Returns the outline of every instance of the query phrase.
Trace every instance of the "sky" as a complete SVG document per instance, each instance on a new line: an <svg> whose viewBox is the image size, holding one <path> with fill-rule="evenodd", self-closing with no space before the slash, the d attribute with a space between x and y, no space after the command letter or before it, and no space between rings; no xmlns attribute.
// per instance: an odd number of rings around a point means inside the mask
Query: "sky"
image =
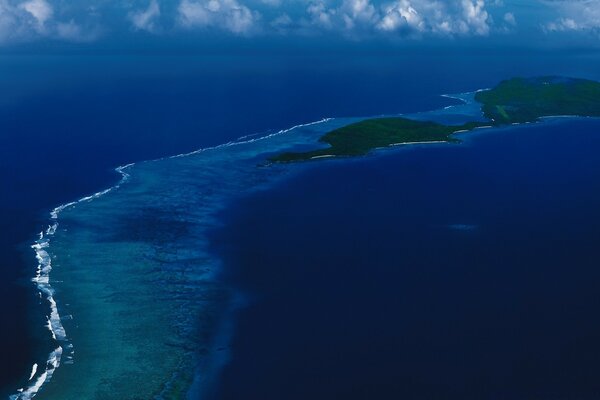
<svg viewBox="0 0 600 400"><path fill-rule="evenodd" d="M11 48L34 43L141 43L153 39L184 40L203 42L235 39L243 42L300 40L350 42L413 43L432 42L453 44L477 39L482 43L514 43L522 40L543 44L554 43L563 45L597 47L600 42L600 0L328 0L82 0L78 1L56 0L0 0L0 48Z"/></svg>

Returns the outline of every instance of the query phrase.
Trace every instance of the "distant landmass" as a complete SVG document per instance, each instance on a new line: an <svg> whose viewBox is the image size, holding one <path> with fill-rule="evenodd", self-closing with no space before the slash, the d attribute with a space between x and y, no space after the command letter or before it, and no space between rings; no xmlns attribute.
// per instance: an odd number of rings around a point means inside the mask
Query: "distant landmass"
<svg viewBox="0 0 600 400"><path fill-rule="evenodd" d="M399 144L445 142L458 141L451 136L456 133L469 131L486 126L499 126L518 123L537 122L541 117L560 116L600 117L600 82L590 80L561 77L537 77L535 78L515 78L503 81L494 88L477 92L475 98L482 106L482 111L488 122L471 122L461 125L446 125L430 121L419 121L401 117L367 119L332 131L322 136L319 141L328 144L330 147L304 152L285 152L270 158L270 162L293 162L340 156L357 156L364 155L375 149Z"/></svg>

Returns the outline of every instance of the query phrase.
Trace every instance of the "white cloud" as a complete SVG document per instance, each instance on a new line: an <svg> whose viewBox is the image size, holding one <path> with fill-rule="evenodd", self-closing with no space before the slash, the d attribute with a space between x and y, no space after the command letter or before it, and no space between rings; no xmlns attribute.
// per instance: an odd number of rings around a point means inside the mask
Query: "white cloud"
<svg viewBox="0 0 600 400"><path fill-rule="evenodd" d="M31 0L16 4L8 0L0 0L0 43L4 43L30 40L36 37L49 35L46 25L52 19L53 13L53 8L44 0Z"/></svg>
<svg viewBox="0 0 600 400"><path fill-rule="evenodd" d="M144 30L150 32L155 32L157 28L156 25L156 19L160 17L161 13L159 4L158 4L157 0L151 0L149 6L145 9L140 10L130 13L129 17L133 25L136 30Z"/></svg>
<svg viewBox="0 0 600 400"><path fill-rule="evenodd" d="M311 1L306 10L312 25L327 29L344 31L347 33L358 30L372 29L377 22L379 16L375 6L368 0L343 0L339 6L335 7L328 7L323 0Z"/></svg>
<svg viewBox="0 0 600 400"><path fill-rule="evenodd" d="M77 24L74 20L71 20L67 22L60 22L56 24L56 30L55 34L56 38L68 41L75 42L90 42L96 40L100 36L100 32L98 28L90 28L84 29L81 25Z"/></svg>
<svg viewBox="0 0 600 400"><path fill-rule="evenodd" d="M66 0L0 0L0 42L6 42L44 38L63 40L87 40L111 32L136 30L157 33L168 33L169 28L184 34L181 29L224 31L243 36L255 34L339 35L350 39L373 38L408 38L485 36L494 33L510 32L517 22L507 0L271 0L178 0L171 2L160 0L89 0L82 2L70 2ZM600 0L531 0L547 11L549 7L557 10L553 21L544 25L546 31L600 30ZM522 17L520 24L528 23L529 19Z"/></svg>
<svg viewBox="0 0 600 400"><path fill-rule="evenodd" d="M468 29L472 29L476 33L480 35L488 35L490 28L488 24L489 19L489 15L486 9L484 0L462 0L463 13Z"/></svg>
<svg viewBox="0 0 600 400"><path fill-rule="evenodd" d="M383 7L382 17L377 26L380 30L389 31L406 30L410 32L449 35L465 35L469 34L486 35L490 32L490 19L483 0L463 0L459 3L454 1L408 0L398 0Z"/></svg>
<svg viewBox="0 0 600 400"><path fill-rule="evenodd" d="M503 18L506 23L513 26L516 26L516 19L513 13L512 13L509 12L505 13Z"/></svg>
<svg viewBox="0 0 600 400"><path fill-rule="evenodd" d="M384 7L383 16L377 25L378 28L384 31L395 31L399 29L408 27L420 32L425 30L426 28L423 18L418 11L414 8L409 0L400 0Z"/></svg>
<svg viewBox="0 0 600 400"><path fill-rule="evenodd" d="M10 44L33 41L39 39L46 39L83 42L95 40L100 36L100 30L96 27L90 28L88 24L84 29L81 24L72 19L60 20L55 17L61 13L56 11L61 2L51 3L47 0L30 0L22 1L0 0L0 44Z"/></svg>
<svg viewBox="0 0 600 400"><path fill-rule="evenodd" d="M307 8L307 12L309 15L312 23L317 26L327 28L329 29L334 27L332 20L336 14L336 10L334 9L327 8L325 2L320 0L309 3Z"/></svg>
<svg viewBox="0 0 600 400"><path fill-rule="evenodd" d="M66 23L59 23L57 26L57 32L59 37L70 40L77 41L82 35L82 30L74 21L70 21Z"/></svg>
<svg viewBox="0 0 600 400"><path fill-rule="evenodd" d="M278 31L282 32L286 32L293 23L292 19L289 15L284 13L272 20L271 25L272 27Z"/></svg>
<svg viewBox="0 0 600 400"><path fill-rule="evenodd" d="M260 14L252 10L235 0L212 0L204 1L182 0L178 8L180 22L184 27L191 28L204 28L211 27L226 30L236 34L247 34L256 28L257 22L260 18Z"/></svg>
<svg viewBox="0 0 600 400"><path fill-rule="evenodd" d="M336 7L329 6L324 0L311 1L306 9L310 22L315 27L339 31L347 35L359 32L363 33L368 32L372 34L383 33L398 35L417 35L421 36L426 34L447 35L487 35L490 31L491 17L486 9L486 4L484 0L396 0L382 4L378 6L371 0L344 0Z"/></svg>
<svg viewBox="0 0 600 400"><path fill-rule="evenodd" d="M373 4L368 0L344 0L340 9L343 18L347 28L351 29L358 25L372 25L377 20L377 13Z"/></svg>
<svg viewBox="0 0 600 400"><path fill-rule="evenodd" d="M16 20L15 16L10 7L5 1L0 0L0 43L9 41L14 34L14 29L16 25Z"/></svg>
<svg viewBox="0 0 600 400"><path fill-rule="evenodd" d="M544 3L552 8L554 8L559 15L557 19L542 25L543 30L547 32L580 31L590 31L595 32L600 30L600 0L556 0L554 1L545 1Z"/></svg>
<svg viewBox="0 0 600 400"><path fill-rule="evenodd" d="M570 18L561 18L555 21L551 22L544 25L544 30L548 32L558 32L569 31L584 30L583 26L579 25L576 21Z"/></svg>
<svg viewBox="0 0 600 400"><path fill-rule="evenodd" d="M45 30L45 26L46 22L52 18L54 12L52 7L47 1L43 0L31 0L20 4L19 9L23 10L35 19L35 29L41 32Z"/></svg>

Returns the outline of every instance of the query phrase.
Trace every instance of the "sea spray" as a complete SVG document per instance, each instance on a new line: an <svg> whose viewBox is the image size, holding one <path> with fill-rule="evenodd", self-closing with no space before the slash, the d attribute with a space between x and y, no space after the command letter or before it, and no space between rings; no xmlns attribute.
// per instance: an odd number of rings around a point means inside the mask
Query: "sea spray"
<svg viewBox="0 0 600 400"><path fill-rule="evenodd" d="M36 284L41 294L45 296L50 306L50 312L47 326L53 338L59 344L49 355L46 365L35 369L27 386L11 396L11 400L27 400L35 396L42 386L50 381L55 371L60 365L64 349L68 351L71 358L73 353L73 348L67 337L54 296L54 290L50 283L50 274L52 270L51 253L49 252L50 238L56 234L58 226L59 213L83 203L88 203L116 190L130 177L128 171L133 164L129 164L115 169L122 176L121 180L114 186L107 189L57 207L50 214L53 222L45 232L40 233L40 237L33 245L38 261L38 266L36 277L32 279ZM299 125L260 137L253 137L248 140L240 140L229 142L219 146L201 149L191 152L163 158L155 161L182 158L197 155L211 150L213 151L233 146L248 145L294 131L300 128L307 128L314 125L332 122L331 129L361 119L344 119L334 120L330 118L325 118L318 121ZM258 146L256 155L264 152L281 150L290 145L294 145L294 140L279 139L274 145ZM296 137L295 141L301 145L315 144L318 137L318 131L305 136ZM243 150L239 156L247 157Z"/></svg>
<svg viewBox="0 0 600 400"><path fill-rule="evenodd" d="M50 312L46 317L47 321L46 326L53 340L56 344L56 348L49 353L46 363L41 369L36 362L32 367L32 371L26 386L17 390L15 394L9 396L9 400L31 400L45 384L50 381L56 369L60 366L62 357L65 349L69 351L68 360L72 361L73 347L69 341L59 313L58 307L54 296L55 292L50 281L50 276L52 269L52 257L50 251L50 238L57 233L59 213L82 202L87 202L100 197L121 186L129 177L126 170L134 164L128 164L114 169L122 176L117 184L107 189L82 198L76 201L67 203L54 208L50 213L51 223L45 231L40 232L38 238L31 247L34 250L37 262L36 274L32 281L38 289L41 298L45 298L48 303Z"/></svg>

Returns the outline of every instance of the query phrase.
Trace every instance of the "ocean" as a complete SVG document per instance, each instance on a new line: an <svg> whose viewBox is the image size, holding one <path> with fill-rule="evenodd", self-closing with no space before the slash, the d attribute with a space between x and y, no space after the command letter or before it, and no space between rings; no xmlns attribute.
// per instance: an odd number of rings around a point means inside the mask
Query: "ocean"
<svg viewBox="0 0 600 400"><path fill-rule="evenodd" d="M600 162L596 154L600 146L600 121L551 120L534 127L507 128L464 135L465 142L458 145L426 145L383 151L362 159L316 163L298 175L264 192L248 196L227 209L225 227L213 236L217 254L225 260L228 281L248 296L248 306L238 311L231 349L232 356L213 399L332 399L497 399L597 398L600 391L598 366L600 322L594 316L600 305L597 243L600 238Z"/></svg>
<svg viewBox="0 0 600 400"><path fill-rule="evenodd" d="M373 62L349 61L342 76L336 68L337 63L324 58L317 64L298 66L295 58L268 56L258 59L244 56L204 55L193 56L163 55L86 55L60 54L43 56L25 55L2 55L0 82L3 95L0 101L0 128L3 144L0 148L0 176L4 189L0 201L3 212L0 221L2 254L0 287L3 321L0 337L3 347L3 361L0 365L0 396L5 397L29 377L32 364L47 354L46 305L40 304L37 292L30 280L35 274L36 261L30 246L47 223L50 210L59 205L112 186L120 177L112 170L120 165L220 144L245 135L277 130L330 115L368 115L383 112L413 111L449 103L436 97L435 91L421 90L409 80L391 74L392 63L387 65L387 74L373 73ZM410 83L413 100L384 94L369 102L354 101L335 95L341 88L355 85L355 96L374 98L375 91L385 92L389 79Z"/></svg>
<svg viewBox="0 0 600 400"><path fill-rule="evenodd" d="M353 260L377 254L382 269L397 251L396 242L366 243L346 237L361 257L343 252L340 242L324 236L334 204L345 233L402 233L421 216L424 224L432 210L448 211L443 195L435 204L422 201L449 193L450 179L431 179L425 167L407 175L393 175L401 186L414 185L415 197L405 199L416 214L397 214L396 183L384 180L367 193L352 193L356 168L365 170L421 154L421 146L357 160L266 170L257 167L265 153L295 143L303 147L318 134L358 117L424 111L458 103L438 95L490 87L501 79L519 75L558 74L597 78L598 59L586 54L541 56L536 63L527 63L517 54L448 56L412 53L393 55L341 56L335 60L326 56L155 56L3 56L1 84L5 90L0 109L2 180L6 189L2 198L2 287L4 355L0 380L2 397L37 380L55 343L45 325L49 307L31 282L37 264L30 246L52 221L48 213L55 207L113 186L121 177L113 171L116 166L178 154L225 143L247 135L262 137L296 125L337 117L280 135L264 149L261 140L242 152L243 145L220 148L214 157L227 164L232 175L225 186L205 155L137 164L124 171L131 177L120 189L61 213L58 229L50 244L56 301L66 330L63 363L39 398L76 398L81 394L64 392L76 382L98 398L129 392L132 386L156 374L158 383L170 370L199 363L198 353L208 354L204 372L210 371L211 394L220 398L235 396L237 387L271 396L279 393L272 374L288 371L291 377L299 364L310 367L292 352L308 348L320 353L350 318L348 310L356 308L364 326L375 327L385 319L386 300L397 302L391 289L361 306L345 304L366 276L351 274ZM459 215L434 234L425 229L412 240L441 243L440 258L472 237L490 241L480 214L469 219L466 204L463 219ZM349 281L347 292L313 270L300 276L302 259L291 256L297 253L314 256L312 268L329 266ZM268 291L305 286L322 302L323 310L310 309L306 297L279 298ZM167 388L148 387L146 393L182 393L186 384L204 388L197 374L183 373ZM320 370L311 369L316 385L303 385L307 393L318 388L319 376L341 365L323 351ZM270 216L269 196L280 196L287 191L295 191L296 202L281 204L281 219ZM253 369L264 385L252 387L241 373L260 359L282 367L277 371L264 366ZM439 152L451 162L453 152L477 147L486 140L478 138L462 146L424 149L424 155ZM333 350L341 355L374 332L359 329ZM269 233L290 239L276 253L263 247ZM359 367L321 385L323 396L345 377L365 375ZM302 186L335 168L350 168L351 174L333 172L320 188ZM405 264L407 260L436 268L432 253L419 261L416 252L394 262ZM279 329L284 331L279 348L270 340L263 345L259 358L253 348ZM134 361L146 367L136 367L135 375L104 381ZM353 208L358 198L368 204L382 199L376 215ZM558 150L565 124L552 122L537 129L553 131ZM256 243L243 236L245 220L250 215L260 219L253 224ZM146 318L138 317L122 305L153 305ZM398 349L390 342L374 337L375 348L389 349L389 361ZM419 324L443 324L445 312L438 311ZM285 216L302 220L280 235ZM393 308L398 311L427 315L426 307ZM366 281L365 295L373 295L381 281ZM305 303L304 319L285 320ZM593 127L577 129L586 140L593 140ZM312 190L323 194L322 203L310 204ZM98 322L115 329L101 333L93 330ZM379 362L369 354L357 354L372 366ZM367 386L377 383L375 369L363 383ZM137 218L116 218L116 207ZM254 247L256 257L234 257ZM343 259L351 270L346 274L336 267ZM193 267L216 261L220 262L199 272ZM468 322L451 336L458 342ZM327 303L326 284L337 297ZM427 184L432 198L416 190ZM110 275L92 272L111 265ZM373 220L386 220L387 227L371 225ZM303 341L308 331L324 334ZM268 288L257 283L259 278L273 283ZM172 310L191 311L183 319ZM122 277L117 286L105 276ZM286 305L291 313L283 312L274 305ZM486 213L483 200L474 208ZM30 381L32 364L40 366ZM417 284L434 285L417 276ZM154 298L165 300L162 306L149 301ZM467 179L451 181L469 187ZM549 158L542 153L534 166ZM389 374L399 370L385 368L378 371ZM594 143L584 142L587 151L592 151ZM300 234L314 242L299 242ZM409 333L423 336L424 328ZM483 151L478 168L487 160ZM277 257L285 257L285 271ZM238 315L225 322L222 315ZM594 200L588 192L579 195ZM146 273L143 285L137 279Z"/></svg>

